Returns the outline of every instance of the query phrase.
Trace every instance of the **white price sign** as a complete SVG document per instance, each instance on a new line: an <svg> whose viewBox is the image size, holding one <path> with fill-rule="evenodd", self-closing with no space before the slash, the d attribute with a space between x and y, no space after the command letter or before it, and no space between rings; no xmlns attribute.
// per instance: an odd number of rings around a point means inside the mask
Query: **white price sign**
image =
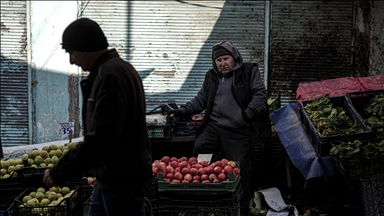
<svg viewBox="0 0 384 216"><path fill-rule="evenodd" d="M74 122L62 122L64 123L59 123L60 128L59 129L59 134L62 135L66 135L73 134L74 128Z"/></svg>
<svg viewBox="0 0 384 216"><path fill-rule="evenodd" d="M207 163L209 164L212 158L213 154L198 154L197 161L198 159L198 162L205 161L209 162Z"/></svg>

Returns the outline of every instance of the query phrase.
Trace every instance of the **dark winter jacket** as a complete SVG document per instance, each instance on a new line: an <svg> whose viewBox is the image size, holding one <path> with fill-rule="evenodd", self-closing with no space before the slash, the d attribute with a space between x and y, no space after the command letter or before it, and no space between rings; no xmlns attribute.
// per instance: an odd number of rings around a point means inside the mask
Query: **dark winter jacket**
<svg viewBox="0 0 384 216"><path fill-rule="evenodd" d="M152 171L151 167L152 161L151 149L146 127L146 112L145 96L141 78L133 66L120 58L116 50L112 49L102 55L94 64L87 79L80 81L83 95L83 124L84 142L79 143L76 148L70 150L60 160L57 165L52 168L50 172L54 182L62 182L91 170L96 178L98 188L110 190L116 189L120 190L129 185L133 185L141 190L141 186L150 181Z"/></svg>
<svg viewBox="0 0 384 216"><path fill-rule="evenodd" d="M230 51L236 63L230 72L224 76L219 72L215 64L215 60L212 54L212 60L213 68L207 72L202 86L196 97L181 107L183 115L190 115L199 113L205 110L205 117L202 125L197 133L199 134L208 121L213 120L220 123L220 126L228 128L233 127L241 128L251 126L253 129L253 143L258 142L263 139L268 139L271 134L271 126L267 109L267 102L268 96L258 68L257 64L253 63L243 63L243 59L238 49L229 42L224 42L219 45ZM228 78L230 81L232 95L220 95L221 99L217 100L217 92L219 84ZM235 105L229 101L232 97L236 102ZM211 113L215 113L213 117ZM250 120L246 117L249 116Z"/></svg>

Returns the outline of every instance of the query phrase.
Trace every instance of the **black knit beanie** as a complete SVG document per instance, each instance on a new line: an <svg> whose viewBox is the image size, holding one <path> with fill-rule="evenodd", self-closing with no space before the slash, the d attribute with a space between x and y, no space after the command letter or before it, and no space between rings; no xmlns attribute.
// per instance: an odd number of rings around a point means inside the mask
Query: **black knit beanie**
<svg viewBox="0 0 384 216"><path fill-rule="evenodd" d="M90 52L100 50L108 47L109 45L105 36L99 25L94 21L87 18L81 18L74 21L64 30L62 38L62 49L69 50L86 52Z"/></svg>
<svg viewBox="0 0 384 216"><path fill-rule="evenodd" d="M232 55L228 50L218 45L216 46L214 46L213 49L213 54L214 60L219 57L223 55Z"/></svg>

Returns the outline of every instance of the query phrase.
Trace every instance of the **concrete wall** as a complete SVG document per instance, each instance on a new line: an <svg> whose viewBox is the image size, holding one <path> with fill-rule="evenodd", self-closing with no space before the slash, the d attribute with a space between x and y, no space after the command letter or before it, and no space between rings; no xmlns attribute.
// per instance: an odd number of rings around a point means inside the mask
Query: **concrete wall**
<svg viewBox="0 0 384 216"><path fill-rule="evenodd" d="M59 134L59 123L62 122L78 121L78 104L79 96L78 85L79 67L69 65L69 55L60 46L62 33L67 25L77 18L77 1L29 1L29 15L28 21L30 30L29 45L30 78L32 86L31 89L31 107L33 115L31 125L33 135L33 143L39 143L64 139L68 137Z"/></svg>
<svg viewBox="0 0 384 216"><path fill-rule="evenodd" d="M370 71L369 75L375 75L384 74L384 1L372 1L372 9L371 40L370 61L369 65Z"/></svg>

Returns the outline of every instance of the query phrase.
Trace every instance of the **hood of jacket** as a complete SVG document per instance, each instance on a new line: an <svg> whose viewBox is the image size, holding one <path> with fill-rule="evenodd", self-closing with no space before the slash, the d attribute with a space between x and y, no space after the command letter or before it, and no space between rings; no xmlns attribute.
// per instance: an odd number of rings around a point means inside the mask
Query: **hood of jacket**
<svg viewBox="0 0 384 216"><path fill-rule="evenodd" d="M243 63L243 58L239 50L229 41L223 41L213 45L211 53L211 57L212 61L213 69L215 72L215 73L220 74L220 73L216 65L213 53L213 47L218 46L222 47L228 50L231 54L234 59L235 63L235 65L228 74L229 75L233 73L233 71L235 71L241 67L242 67Z"/></svg>

